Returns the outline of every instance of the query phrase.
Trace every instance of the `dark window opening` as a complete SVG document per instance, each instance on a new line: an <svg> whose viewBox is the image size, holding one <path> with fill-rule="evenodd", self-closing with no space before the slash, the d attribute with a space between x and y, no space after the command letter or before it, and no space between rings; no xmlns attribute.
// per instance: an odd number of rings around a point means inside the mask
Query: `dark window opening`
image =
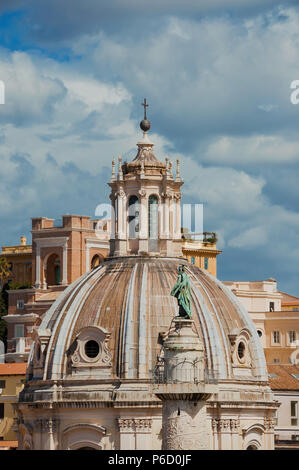
<svg viewBox="0 0 299 470"><path fill-rule="evenodd" d="M99 353L99 345L96 341L92 340L89 340L85 345L85 351L86 355L90 358L96 358Z"/></svg>
<svg viewBox="0 0 299 470"><path fill-rule="evenodd" d="M245 352L245 344L242 342L240 342L238 346L238 355L241 360L244 356Z"/></svg>

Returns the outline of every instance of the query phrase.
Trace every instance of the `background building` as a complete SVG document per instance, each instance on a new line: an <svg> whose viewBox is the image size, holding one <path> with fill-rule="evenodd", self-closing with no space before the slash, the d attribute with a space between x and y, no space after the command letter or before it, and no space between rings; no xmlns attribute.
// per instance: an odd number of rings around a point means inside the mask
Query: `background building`
<svg viewBox="0 0 299 470"><path fill-rule="evenodd" d="M14 406L17 403L20 391L22 390L25 378L27 363L9 364L2 363L0 366L0 450L8 450L18 448L18 441L14 426L14 420L16 417Z"/></svg>
<svg viewBox="0 0 299 470"><path fill-rule="evenodd" d="M299 367L294 365L278 364L270 364L268 368L269 377L271 388L274 392L275 397L281 404L277 411L275 427L275 449L299 449L299 418L298 414L299 398Z"/></svg>
<svg viewBox="0 0 299 470"><path fill-rule="evenodd" d="M224 282L245 306L249 313L254 323L265 353L269 375L270 385L274 392L275 398L281 405L277 411L275 430L275 449L299 449L299 423L298 419L299 389L299 314L298 310L299 298L284 293L277 290L277 282L273 278L265 281L251 282Z"/></svg>
<svg viewBox="0 0 299 470"><path fill-rule="evenodd" d="M5 258L9 264L10 268L10 272L9 276L5 279L0 279L1 287L8 281L13 281L21 285L31 286L32 278L32 246L26 244L26 237L23 236L19 238L21 242L20 245L13 246L3 247L0 256Z"/></svg>
<svg viewBox="0 0 299 470"><path fill-rule="evenodd" d="M296 305L299 305L299 298L285 294L277 290L277 281L273 279L269 279L265 281L243 282L238 281L234 282L224 282L240 300L250 314L259 335L265 353L267 364L299 364L299 314ZM293 299L290 302L289 298Z"/></svg>

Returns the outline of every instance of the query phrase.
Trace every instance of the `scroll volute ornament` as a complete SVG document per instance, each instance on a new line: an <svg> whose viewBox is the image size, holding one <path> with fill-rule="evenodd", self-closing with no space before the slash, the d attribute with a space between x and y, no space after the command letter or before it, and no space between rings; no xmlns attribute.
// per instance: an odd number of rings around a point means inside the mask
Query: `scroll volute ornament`
<svg viewBox="0 0 299 470"><path fill-rule="evenodd" d="M47 329L35 329L33 332L33 339L35 342L34 347L33 366L35 369L39 369L43 367L46 354L47 348L51 335L51 330Z"/></svg>

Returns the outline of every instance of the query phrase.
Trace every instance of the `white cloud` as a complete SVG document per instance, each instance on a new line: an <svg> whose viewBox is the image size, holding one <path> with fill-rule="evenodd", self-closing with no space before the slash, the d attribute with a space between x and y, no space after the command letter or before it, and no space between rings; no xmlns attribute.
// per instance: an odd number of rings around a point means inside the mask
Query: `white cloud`
<svg viewBox="0 0 299 470"><path fill-rule="evenodd" d="M239 166L248 165L254 165L263 163L276 164L291 162L299 162L299 141L294 139L292 140L288 137L277 135L266 135L258 134L260 135L233 137L235 136L227 136L216 137L213 141L208 144L202 156L204 161L214 163L229 165L235 164Z"/></svg>
<svg viewBox="0 0 299 470"><path fill-rule="evenodd" d="M272 166L298 162L298 145L296 113L299 108L291 105L289 99L291 80L298 78L299 46L298 30L299 16L297 10L280 10L287 17L281 22L274 14L245 22L219 18L191 19L171 18L156 30L149 29L140 41L133 41L130 36L105 33L89 34L72 43L76 59L63 62L45 57L42 53L0 51L0 76L7 84L6 106L0 107L0 118L2 130L0 153L0 211L4 227L9 226L12 234L15 218L28 221L31 216L59 214L76 206L76 211L93 211L96 195L102 191L107 178L105 167L110 166L112 157L123 153L126 159L136 155L136 143L140 135L137 116L142 116L140 101L146 95L150 102L149 117L153 116L151 139L155 144L155 152L159 158L180 156L185 183L182 193L196 202L204 202L205 230L217 231L220 239L219 246L227 250L234 249L241 255L244 250L252 250L252 257L262 247L264 257L283 266L288 260L290 272L295 272L299 259L297 244L299 226L298 213L285 208L283 198L279 206L264 195L267 182L264 175L254 176L249 172L254 164L255 174L259 174L260 163ZM56 161L46 157L50 153Z"/></svg>
<svg viewBox="0 0 299 470"><path fill-rule="evenodd" d="M257 246L265 245L267 243L268 239L267 235L262 227L254 227L245 231L237 236L232 238L229 242L228 245L232 247L243 248L247 248L245 249L251 248Z"/></svg>
<svg viewBox="0 0 299 470"><path fill-rule="evenodd" d="M53 79L41 73L38 68L34 66L29 54L21 52L13 52L8 58L6 53L0 57L1 80L5 83L5 104L0 107L0 121L18 126L24 126L28 127L34 123L47 122L50 120L54 112L55 104L65 96L66 90L61 82L57 77Z"/></svg>

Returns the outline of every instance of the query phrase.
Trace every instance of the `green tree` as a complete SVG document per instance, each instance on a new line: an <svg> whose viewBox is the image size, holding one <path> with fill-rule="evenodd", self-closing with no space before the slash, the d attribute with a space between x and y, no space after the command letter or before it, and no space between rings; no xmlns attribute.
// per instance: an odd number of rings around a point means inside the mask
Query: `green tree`
<svg viewBox="0 0 299 470"><path fill-rule="evenodd" d="M6 350L7 338L7 323L2 317L8 313L8 296L6 291L10 286L6 283L2 288L0 292L0 339L4 342ZM7 261L5 257L0 257L0 276L1 284L11 276L10 265Z"/></svg>
<svg viewBox="0 0 299 470"><path fill-rule="evenodd" d="M0 277L1 283L2 285L3 281L7 279L11 276L10 265L4 257L0 257Z"/></svg>
<svg viewBox="0 0 299 470"><path fill-rule="evenodd" d="M5 289L4 291L4 287L0 292L0 340L4 341L5 347L6 350L7 338L7 324L5 320L2 317L7 314L7 303L5 299L6 295L7 295Z"/></svg>

